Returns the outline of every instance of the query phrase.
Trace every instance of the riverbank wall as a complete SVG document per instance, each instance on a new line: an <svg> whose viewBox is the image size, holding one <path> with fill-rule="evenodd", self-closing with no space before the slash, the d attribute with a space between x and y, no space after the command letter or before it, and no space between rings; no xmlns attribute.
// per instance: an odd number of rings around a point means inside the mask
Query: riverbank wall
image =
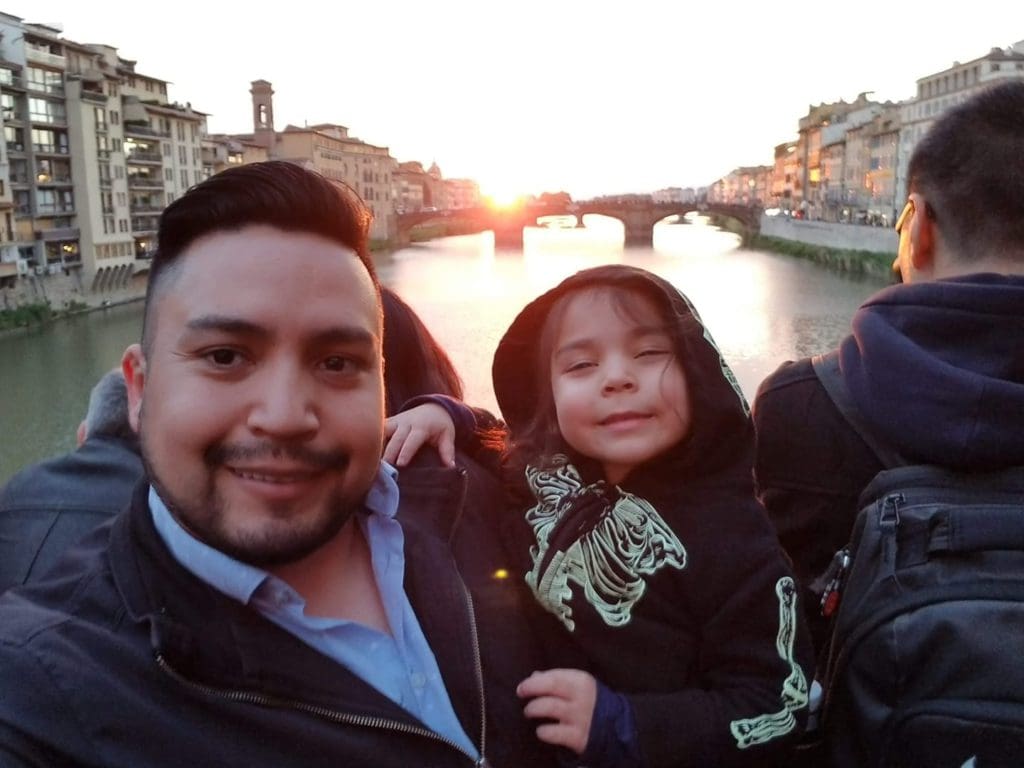
<svg viewBox="0 0 1024 768"><path fill-rule="evenodd" d="M806 259L843 272L889 277L899 238L891 228L817 221L805 221L782 216L761 216L760 233L749 239L748 246Z"/></svg>

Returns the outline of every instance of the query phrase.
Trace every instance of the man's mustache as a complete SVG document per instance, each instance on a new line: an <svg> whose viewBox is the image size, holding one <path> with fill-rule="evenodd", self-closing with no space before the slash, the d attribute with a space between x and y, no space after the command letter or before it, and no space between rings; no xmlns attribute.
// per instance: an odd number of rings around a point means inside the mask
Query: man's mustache
<svg viewBox="0 0 1024 768"><path fill-rule="evenodd" d="M317 451L306 446L265 442L246 445L218 444L208 448L204 453L204 459L207 465L219 465L272 459L279 460L283 459L303 465L311 469L322 470L343 470L349 463L349 455L340 449L327 451Z"/></svg>

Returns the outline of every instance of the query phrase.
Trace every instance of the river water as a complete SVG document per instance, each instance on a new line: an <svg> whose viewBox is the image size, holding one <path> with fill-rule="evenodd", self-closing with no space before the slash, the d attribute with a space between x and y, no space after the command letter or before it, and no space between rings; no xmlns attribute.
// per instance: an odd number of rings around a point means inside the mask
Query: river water
<svg viewBox="0 0 1024 768"><path fill-rule="evenodd" d="M848 277L791 257L740 248L738 237L696 219L689 223L656 225L653 247L623 248L621 224L602 217L587 217L585 229L528 228L522 251L495 250L491 233L439 239L400 250L379 259L380 278L408 301L447 350L465 380L467 402L496 410L490 379L491 358L499 338L524 303L579 269L615 261L639 266L662 275L683 290L697 307L749 399L762 379L782 361L829 350L847 331L852 313L865 298L884 285L877 279ZM118 364L125 346L138 339L143 305L138 303L95 312L40 329L0 338L0 484L25 464L74 448L75 429L83 416L92 384L107 370Z"/></svg>

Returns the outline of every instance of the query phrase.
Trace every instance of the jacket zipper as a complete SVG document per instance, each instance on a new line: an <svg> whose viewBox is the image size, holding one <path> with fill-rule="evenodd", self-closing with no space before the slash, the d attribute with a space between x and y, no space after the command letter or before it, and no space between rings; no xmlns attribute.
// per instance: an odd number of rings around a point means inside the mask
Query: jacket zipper
<svg viewBox="0 0 1024 768"><path fill-rule="evenodd" d="M278 709L291 709L307 713L328 721L368 728L396 731L402 733L421 736L440 742L455 749L472 760L477 768L482 768L487 765L483 756L478 760L466 752L458 744L430 730L413 725L381 718L350 714L303 702L275 697L251 691L222 689L194 682L177 672L160 653L156 654L156 662L161 669L177 682L205 695L236 702Z"/></svg>
<svg viewBox="0 0 1024 768"><path fill-rule="evenodd" d="M476 680L479 694L480 708L480 757L476 764L477 768L487 768L489 764L486 758L486 695L483 678L482 663L474 606L471 594L459 574L459 580L465 599L468 611ZM465 468L459 467L458 472L462 478L458 507L461 511L465 506L468 489L468 473Z"/></svg>

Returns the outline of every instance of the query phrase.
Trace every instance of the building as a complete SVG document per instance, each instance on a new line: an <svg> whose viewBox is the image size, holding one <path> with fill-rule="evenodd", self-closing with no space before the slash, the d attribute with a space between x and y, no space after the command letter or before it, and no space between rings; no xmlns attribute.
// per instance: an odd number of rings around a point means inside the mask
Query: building
<svg viewBox="0 0 1024 768"><path fill-rule="evenodd" d="M151 253L158 215L165 205L203 177L200 147L205 130L205 114L169 100L166 81L137 72L135 62L121 58L113 46L80 44L62 37L58 27L25 23L18 17L0 13L0 102L4 140L0 153L0 180L11 196L0 196L0 282L6 302L13 290L16 300L87 300L90 295L129 287L135 274L149 269L144 259ZM47 281L47 277L65 276L65 281Z"/></svg>
<svg viewBox="0 0 1024 768"><path fill-rule="evenodd" d="M447 209L462 209L478 207L481 203L481 197L478 183L470 179L445 179L444 184Z"/></svg>
<svg viewBox="0 0 1024 768"><path fill-rule="evenodd" d="M372 239L389 240L396 228L392 176L397 164L386 147L373 145L351 136L346 126L330 123L301 127L288 124L282 132L274 128L272 84L263 79L251 82L253 113L253 132L248 134L233 134L221 138L226 141L235 143L241 153L235 158L245 160L245 147L254 156L261 151L269 158L292 162L314 170L329 178L345 184L353 189L367 205L373 217L370 233Z"/></svg>
<svg viewBox="0 0 1024 768"><path fill-rule="evenodd" d="M1024 79L1024 39L1005 49L994 47L985 55L965 63L955 62L950 68L918 78L915 97L903 103L901 118L902 128L898 143L895 194L898 208L907 195L907 166L914 149L936 119L948 109L968 99L981 90L1009 79Z"/></svg>
<svg viewBox="0 0 1024 768"><path fill-rule="evenodd" d="M204 179L213 175L234 166L269 160L267 148L251 141L244 141L225 134L206 135L202 142L201 152Z"/></svg>
<svg viewBox="0 0 1024 768"><path fill-rule="evenodd" d="M776 145L774 152L774 161L769 199L772 206L785 211L791 211L794 207L794 201L798 196L802 188L799 173L800 165L797 153L797 142L791 141Z"/></svg>
<svg viewBox="0 0 1024 768"><path fill-rule="evenodd" d="M692 188L686 188L670 187L658 190L652 193L652 198L655 203L668 204L689 204L695 202L696 198L696 191Z"/></svg>

